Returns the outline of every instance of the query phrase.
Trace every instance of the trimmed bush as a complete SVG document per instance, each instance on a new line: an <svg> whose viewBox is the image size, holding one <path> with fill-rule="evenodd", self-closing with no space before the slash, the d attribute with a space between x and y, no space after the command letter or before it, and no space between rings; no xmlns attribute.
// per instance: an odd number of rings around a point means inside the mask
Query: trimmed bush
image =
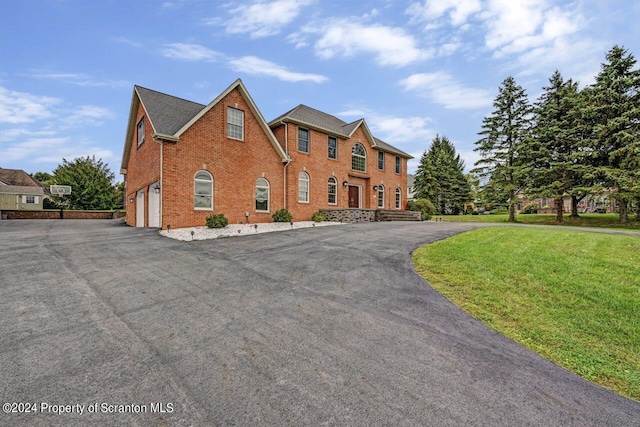
<svg viewBox="0 0 640 427"><path fill-rule="evenodd" d="M292 216L288 210L286 209L282 209L277 211L272 215L274 222L291 222L292 220Z"/></svg>
<svg viewBox="0 0 640 427"><path fill-rule="evenodd" d="M522 214L537 214L539 207L536 203L528 205L523 209Z"/></svg>
<svg viewBox="0 0 640 427"><path fill-rule="evenodd" d="M325 214L319 211L315 212L314 212L311 217L312 221L317 222L323 222L326 218Z"/></svg>
<svg viewBox="0 0 640 427"><path fill-rule="evenodd" d="M429 220L435 213L435 208L431 201L427 199L419 199L415 200L411 200L407 202L407 206L408 210L420 212L422 220Z"/></svg>
<svg viewBox="0 0 640 427"><path fill-rule="evenodd" d="M213 214L207 217L206 220L206 226L209 228L223 228L227 226L228 224L228 220L222 213L220 214Z"/></svg>

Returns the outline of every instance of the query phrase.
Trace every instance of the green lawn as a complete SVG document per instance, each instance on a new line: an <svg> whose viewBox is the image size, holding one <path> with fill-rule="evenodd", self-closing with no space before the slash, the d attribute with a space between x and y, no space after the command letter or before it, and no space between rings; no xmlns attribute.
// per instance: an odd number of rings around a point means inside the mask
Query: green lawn
<svg viewBox="0 0 640 427"><path fill-rule="evenodd" d="M441 293L470 314L504 335L585 378L640 402L640 238L636 237L561 230L490 227L465 233L420 248L413 253L413 261L418 273Z"/></svg>
<svg viewBox="0 0 640 427"><path fill-rule="evenodd" d="M636 219L635 214L629 215L629 224L625 225L618 224L619 214L580 214L580 218L571 218L568 214L564 214L564 225L570 226L587 227L622 228L634 230L640 230L640 222ZM452 222L473 222L504 223L508 223L508 214L499 214L497 215L451 215L435 216L434 219ZM516 216L516 222L523 224L557 225L555 214L531 214L527 215L521 214Z"/></svg>

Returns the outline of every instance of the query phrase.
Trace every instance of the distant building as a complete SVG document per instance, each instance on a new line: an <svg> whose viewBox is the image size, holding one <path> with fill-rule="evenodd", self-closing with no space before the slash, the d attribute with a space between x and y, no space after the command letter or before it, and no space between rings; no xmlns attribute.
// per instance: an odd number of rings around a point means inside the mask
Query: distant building
<svg viewBox="0 0 640 427"><path fill-rule="evenodd" d="M41 183L22 170L0 168L0 210L43 210L43 200L45 196L45 188Z"/></svg>
<svg viewBox="0 0 640 427"><path fill-rule="evenodd" d="M414 185L415 179L415 175L409 174L407 176L407 200L414 200L415 198L415 189Z"/></svg>

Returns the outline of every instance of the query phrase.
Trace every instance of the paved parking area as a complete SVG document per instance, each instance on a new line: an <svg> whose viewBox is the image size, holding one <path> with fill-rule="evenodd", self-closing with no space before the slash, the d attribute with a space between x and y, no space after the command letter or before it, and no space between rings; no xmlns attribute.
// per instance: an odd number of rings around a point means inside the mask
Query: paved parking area
<svg viewBox="0 0 640 427"><path fill-rule="evenodd" d="M130 228L111 221L0 221L0 403L23 402L32 405L9 408L29 413L0 413L0 425L109 425L364 426L487 425L530 426L640 425L640 405L582 380L476 322L430 288L412 269L409 255L417 246L477 227L471 224L439 223L386 223L334 226L187 243L160 237L156 231Z"/></svg>

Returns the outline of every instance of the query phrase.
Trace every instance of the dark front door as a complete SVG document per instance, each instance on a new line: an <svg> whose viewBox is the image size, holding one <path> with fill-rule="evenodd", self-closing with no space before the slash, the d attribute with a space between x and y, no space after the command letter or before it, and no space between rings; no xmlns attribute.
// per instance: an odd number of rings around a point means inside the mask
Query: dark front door
<svg viewBox="0 0 640 427"><path fill-rule="evenodd" d="M355 186L349 186L348 194L349 200L349 208L359 208L359 187Z"/></svg>

